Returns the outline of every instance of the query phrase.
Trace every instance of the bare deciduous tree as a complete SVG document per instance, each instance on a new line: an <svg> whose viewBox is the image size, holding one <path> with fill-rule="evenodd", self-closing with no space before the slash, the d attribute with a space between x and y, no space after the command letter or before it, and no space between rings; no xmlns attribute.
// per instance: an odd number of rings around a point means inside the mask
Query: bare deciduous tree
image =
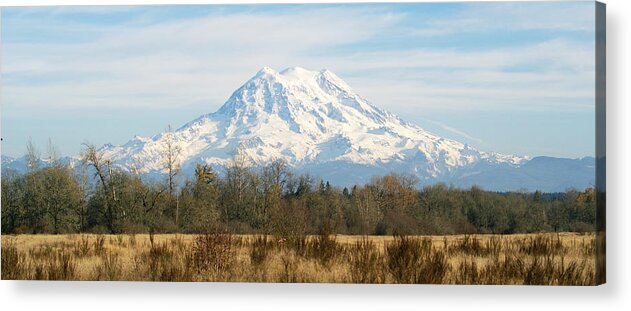
<svg viewBox="0 0 631 311"><path fill-rule="evenodd" d="M175 140L175 136L170 124L168 126L166 131L163 135L163 139L165 148L164 167L167 172L167 188L171 199L174 195L175 183L175 177L179 174L180 170L180 164L179 157L181 152L181 148L180 148ZM179 197L176 197L175 208L175 223L177 227L179 220Z"/></svg>
<svg viewBox="0 0 631 311"><path fill-rule="evenodd" d="M60 160L59 152L57 147L52 143L52 139L50 138L49 137L47 148L47 158L49 162L49 166L53 167L57 167L61 165Z"/></svg>
<svg viewBox="0 0 631 311"><path fill-rule="evenodd" d="M233 207L232 209L225 208L224 213L229 219L241 217L247 213L246 200L246 192L250 175L250 168L245 154L242 149L238 149L235 155L226 165L226 192L225 196Z"/></svg>
<svg viewBox="0 0 631 311"><path fill-rule="evenodd" d="M167 172L168 178L167 182L169 194L172 196L174 192L175 184L175 177L179 174L180 170L180 166L179 157L181 152L181 148L177 144L175 140L175 136L170 125L169 124L166 131L163 136L163 139L165 148L164 167Z"/></svg>
<svg viewBox="0 0 631 311"><path fill-rule="evenodd" d="M35 147L33 143L31 138L28 139L27 146L26 158L27 162L27 168L29 172L33 172L37 170L39 168L39 164L40 156L39 152Z"/></svg>
<svg viewBox="0 0 631 311"><path fill-rule="evenodd" d="M84 148L82 151L81 156L83 163L94 168L95 172L95 175L99 177L99 180L104 188L107 189L107 183L105 167L105 163L104 156L102 152L98 151L94 145L89 143L83 143Z"/></svg>
<svg viewBox="0 0 631 311"><path fill-rule="evenodd" d="M100 151L92 144L88 143L84 143L84 149L82 152L82 159L84 163L95 170L95 174L99 179L104 191L110 197L103 202L107 217L109 229L113 232L115 214L117 207L117 201L116 188L113 181L114 177L112 163L109 159L106 159L104 153Z"/></svg>

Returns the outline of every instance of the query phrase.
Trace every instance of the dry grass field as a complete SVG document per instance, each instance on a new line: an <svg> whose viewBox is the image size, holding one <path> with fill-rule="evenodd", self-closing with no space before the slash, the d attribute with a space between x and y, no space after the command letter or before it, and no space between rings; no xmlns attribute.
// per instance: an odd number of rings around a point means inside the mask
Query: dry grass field
<svg viewBox="0 0 631 311"><path fill-rule="evenodd" d="M117 280L142 281L289 282L386 283L450 284L535 284L558 285L595 285L595 235L580 235L571 233L551 234L422 236L307 236L280 238L271 236L237 235L215 233L203 235L99 235L83 234L61 235L28 235L2 236L2 279L25 280Z"/></svg>

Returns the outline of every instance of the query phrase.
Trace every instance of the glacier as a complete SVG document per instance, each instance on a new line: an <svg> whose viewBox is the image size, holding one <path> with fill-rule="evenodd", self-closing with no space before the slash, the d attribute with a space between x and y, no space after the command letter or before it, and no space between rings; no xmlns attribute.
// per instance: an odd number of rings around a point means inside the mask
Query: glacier
<svg viewBox="0 0 631 311"><path fill-rule="evenodd" d="M416 125L404 121L399 117L374 105L355 92L345 81L329 70L312 71L299 67L291 67L279 72L265 66L235 91L217 111L199 117L171 132L164 132L152 137L135 137L123 145L115 146L108 144L100 148L104 155L123 170L159 177L164 172L164 156L167 146L167 136L178 149L183 175L191 176L196 163L211 165L219 170L238 154L254 167L264 165L277 159L283 159L295 172L312 174L341 187L366 183L374 176L392 172L410 174L418 178L420 187L440 182L459 187L479 186L487 190L502 191L563 191L569 188L583 189L595 183L595 160L591 157L572 159L510 155L481 151L469 145L433 134ZM9 167L12 162L3 159L3 167Z"/></svg>

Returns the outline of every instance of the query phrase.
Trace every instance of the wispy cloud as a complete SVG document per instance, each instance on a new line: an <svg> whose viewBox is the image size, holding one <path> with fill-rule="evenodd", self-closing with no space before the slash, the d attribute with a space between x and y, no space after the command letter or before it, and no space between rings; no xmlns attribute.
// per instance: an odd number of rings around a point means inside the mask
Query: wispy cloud
<svg viewBox="0 0 631 311"><path fill-rule="evenodd" d="M375 35L378 31L396 21L398 16L370 10L318 9L278 13L212 15L200 18L130 27L123 25L103 26L94 40L87 42L60 43L53 41L7 43L4 49L5 101L27 107L35 107L47 104L47 99L56 98L58 107L111 106L137 106L156 107L176 105L185 105L203 100L217 102L225 100L233 90L259 68L268 65L282 67L294 64L302 65L306 59L300 54L307 54L314 50L360 41ZM42 30L48 28L47 21L18 20L7 27L20 27L23 22L36 29L36 22ZM64 32L63 27L55 30Z"/></svg>
<svg viewBox="0 0 631 311"><path fill-rule="evenodd" d="M592 32L595 24L595 16L593 12L594 3L587 2L570 4L562 2L543 2L535 4L522 2L492 3L485 3L467 4L467 8L446 18L426 20L422 28L410 29L414 34L422 36L436 36L456 33L489 32L500 30L512 30L516 31L533 30L558 31L581 31Z"/></svg>
<svg viewBox="0 0 631 311"><path fill-rule="evenodd" d="M367 90L367 96L385 106L396 104L402 105L423 103L432 108L443 105L451 98L467 98L479 104L467 106L481 109L506 107L511 103L504 97L518 95L526 101L540 101L540 97L555 98L593 97L593 91L583 87L593 78L593 47L559 39L522 46L475 51L444 48L419 48L376 51L353 50L343 53L333 53L328 50L368 40L396 28L403 15L381 10L361 8L319 8L302 10L251 14L235 13L140 25L134 21L110 26L99 26L94 39L86 42L59 43L55 41L7 43L4 49L5 102L26 107L46 106L49 98L55 98L58 107L113 106L158 107L195 104L203 100L218 106L228 97L230 92L263 65L281 68L294 65L316 68L330 68L349 78L358 89ZM505 4L482 9L474 7L462 14L490 23L488 15L494 16L504 12L520 12L518 16L536 14L526 5L523 10L507 9ZM34 29L54 26L56 32L75 29L76 25L50 24L45 20L33 20L25 17L13 21L5 27L21 27L23 23ZM528 28L523 18L513 18L510 13L500 24L512 21L515 27ZM544 67L532 72L520 72L511 69L521 67ZM443 98L439 103L431 104L431 97ZM545 106L555 108L554 102L546 101ZM544 21L543 26L559 27ZM483 94L485 103L476 100ZM451 29L443 24L439 29ZM384 98L396 99L382 102Z"/></svg>
<svg viewBox="0 0 631 311"><path fill-rule="evenodd" d="M594 43L589 34L594 33L590 3L477 3L454 7L446 13L418 15L424 12L422 4L406 9L396 5L339 5L260 7L212 7L180 14L164 8L109 7L17 8L3 11L2 74L2 121L16 117L25 120L36 114L44 116L50 111L96 108L123 111L129 108L152 110L203 107L207 113L216 110L234 90L264 65L279 69L291 66L332 69L372 103L392 111L421 115L426 111L544 111L552 113L593 110L594 90ZM457 129L466 127L436 123L444 130L474 141L480 141ZM494 39L500 33L511 40Z"/></svg>
<svg viewBox="0 0 631 311"><path fill-rule="evenodd" d="M429 120L427 119L425 120L434 124L447 131L467 139L474 142L483 143L483 140L472 136L468 134L465 132L443 123L435 120Z"/></svg>
<svg viewBox="0 0 631 311"><path fill-rule="evenodd" d="M429 49L358 54L348 58L339 64L344 70L352 71L351 66L365 64L359 74L351 75L348 79L361 93L376 103L398 109L414 106L426 109L455 110L560 111L593 109L594 89L594 50L589 45L562 40L553 40L524 46L492 49L487 51L470 51Z"/></svg>

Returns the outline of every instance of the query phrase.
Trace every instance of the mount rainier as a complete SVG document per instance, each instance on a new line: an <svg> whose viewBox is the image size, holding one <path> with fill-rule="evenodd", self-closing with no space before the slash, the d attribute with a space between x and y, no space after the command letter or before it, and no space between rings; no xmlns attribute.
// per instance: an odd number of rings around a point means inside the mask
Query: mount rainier
<svg viewBox="0 0 631 311"><path fill-rule="evenodd" d="M150 138L137 136L122 146L104 145L100 150L117 165L128 171L134 168L145 174L154 175L162 173L167 135L179 150L179 159L184 175L191 175L197 163L207 163L219 169L238 152L254 166L264 165L276 159L284 159L294 172L312 174L339 186L366 183L373 176L392 172L412 174L418 177L420 186L440 182L460 187L480 186L485 189L500 191L524 190L563 191L571 187L581 189L594 184L595 174L595 160L591 157L576 159L514 156L480 151L466 144L440 137L373 105L359 95L343 80L328 70L312 71L297 67L288 68L278 72L266 66L235 91L218 111L201 116L170 133L162 133ZM3 167L10 167L12 161L3 157Z"/></svg>

